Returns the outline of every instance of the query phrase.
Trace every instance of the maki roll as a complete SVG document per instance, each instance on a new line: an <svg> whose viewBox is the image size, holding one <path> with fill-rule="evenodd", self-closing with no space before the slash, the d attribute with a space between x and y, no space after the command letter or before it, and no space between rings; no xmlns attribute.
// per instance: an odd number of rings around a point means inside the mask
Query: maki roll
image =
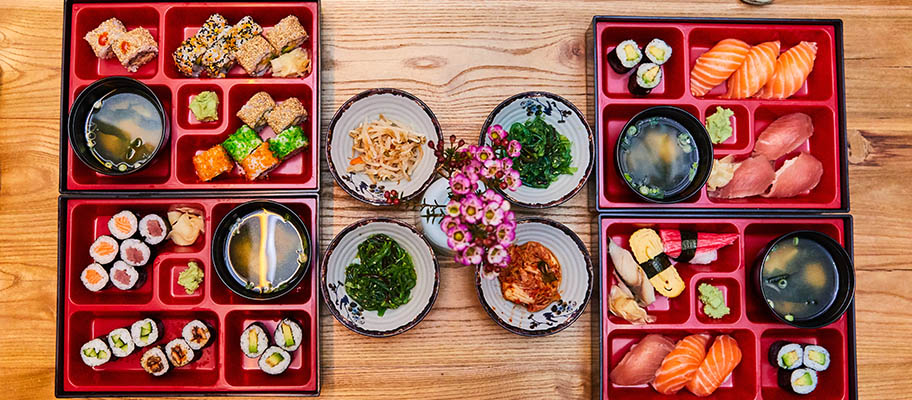
<svg viewBox="0 0 912 400"><path fill-rule="evenodd" d="M230 171L234 168L234 164L223 146L217 144L211 148L192 157L195 171L200 180L204 182L210 181L223 173Z"/></svg>
<svg viewBox="0 0 912 400"><path fill-rule="evenodd" d="M181 338L170 340L165 347L165 353L167 356L170 363L175 367L182 367L190 363L194 358L194 352L186 341Z"/></svg>
<svg viewBox="0 0 912 400"><path fill-rule="evenodd" d="M768 353L769 362L775 367L786 370L793 370L802 366L804 352L801 345L785 341L776 341L770 347Z"/></svg>
<svg viewBox="0 0 912 400"><path fill-rule="evenodd" d="M195 36L197 37L204 46L210 46L220 34L227 26L227 20L221 14L216 13L209 16Z"/></svg>
<svg viewBox="0 0 912 400"><path fill-rule="evenodd" d="M132 290L139 286L139 282L141 279L141 274L133 267L122 261L118 260L114 264L110 272L110 279L115 287L121 290Z"/></svg>
<svg viewBox="0 0 912 400"><path fill-rule="evenodd" d="M264 176L270 171L279 165L279 161L269 149L268 143L263 143L239 163L248 181L252 181Z"/></svg>
<svg viewBox="0 0 912 400"><path fill-rule="evenodd" d="M778 377L778 385L783 389L791 393L802 395L811 393L816 389L818 382L818 376L816 371L808 368L801 368L790 371L784 370L779 370Z"/></svg>
<svg viewBox="0 0 912 400"><path fill-rule="evenodd" d="M111 18L104 21L97 27L85 34L84 38L91 47L97 58L102 59L114 58L114 54L112 49L112 45L113 40L126 32L126 28L122 22L116 18Z"/></svg>
<svg viewBox="0 0 912 400"><path fill-rule="evenodd" d="M140 362L142 368L148 373L154 376L161 376L168 372L170 367L168 360L164 353L160 347L153 347L145 352L142 356Z"/></svg>
<svg viewBox="0 0 912 400"><path fill-rule="evenodd" d="M218 38L216 42L209 47L202 56L200 61L210 78L222 78L226 77L228 72L235 64L236 60L232 52L228 47L226 39L222 38Z"/></svg>
<svg viewBox="0 0 912 400"><path fill-rule="evenodd" d="M612 69L619 74L624 74L628 72L638 64L639 64L642 59L642 53L636 42L632 40L625 40L618 45L611 51L607 54L607 60Z"/></svg>
<svg viewBox="0 0 912 400"><path fill-rule="evenodd" d="M244 159L260 145L263 141L254 129L244 125L239 128L222 143L222 146L235 161L239 162Z"/></svg>
<svg viewBox="0 0 912 400"><path fill-rule="evenodd" d="M275 108L276 104L272 97L267 93L262 91L253 95L241 108L236 114L245 124L254 130L259 130L267 124L266 117L269 112Z"/></svg>
<svg viewBox="0 0 912 400"><path fill-rule="evenodd" d="M302 339L302 330L300 325L295 321L286 318L280 321L276 327L274 334L274 340L276 345L287 351L295 351L300 346Z"/></svg>
<svg viewBox="0 0 912 400"><path fill-rule="evenodd" d="M252 77L258 77L264 75L270 68L270 62L274 56L274 48L261 36L256 36L244 42L235 52L234 55L243 69Z"/></svg>
<svg viewBox="0 0 912 400"><path fill-rule="evenodd" d="M113 216L111 218L108 222L108 228L111 233L116 239L123 240L132 237L137 231L138 226L137 217L134 213L125 210L119 212Z"/></svg>
<svg viewBox="0 0 912 400"><path fill-rule="evenodd" d="M137 239L127 239L122 242L120 248L120 256L123 261L130 266L139 267L146 265L149 261L151 257L151 250L147 244Z"/></svg>
<svg viewBox="0 0 912 400"><path fill-rule="evenodd" d="M111 351L103 340L96 338L84 344L80 350L80 356L85 364L90 367L95 367L107 363L111 358Z"/></svg>
<svg viewBox="0 0 912 400"><path fill-rule="evenodd" d="M240 345L243 353L249 358L256 358L263 354L268 346L268 337L261 324L253 323L248 326L243 332L240 338Z"/></svg>
<svg viewBox="0 0 912 400"><path fill-rule="evenodd" d="M292 97L280 102L266 117L267 122L274 132L278 134L295 125L302 123L307 117L307 112L299 99Z"/></svg>
<svg viewBox="0 0 912 400"><path fill-rule="evenodd" d="M824 347L815 345L808 345L804 347L803 364L806 367L816 371L825 371L830 366L830 354Z"/></svg>
<svg viewBox="0 0 912 400"><path fill-rule="evenodd" d="M309 142L302 128L298 126L294 126L282 132L276 136L268 140L269 148L277 159L284 160L293 156L305 148Z"/></svg>
<svg viewBox="0 0 912 400"><path fill-rule="evenodd" d="M115 356L121 358L129 356L135 349L135 345L128 329L123 328L119 328L110 332L107 337L107 342Z"/></svg>
<svg viewBox="0 0 912 400"><path fill-rule="evenodd" d="M91 256L97 263L102 265L109 264L117 257L119 248L118 242L110 236L102 235L97 238L90 247L89 251Z"/></svg>
<svg viewBox="0 0 912 400"><path fill-rule="evenodd" d="M662 70L659 65L652 63L643 63L637 68L636 73L631 75L628 81L628 89L630 93L636 96L647 96L654 88L658 86L662 79Z"/></svg>
<svg viewBox="0 0 912 400"><path fill-rule="evenodd" d="M99 263L92 263L85 268L80 275L81 282L90 292L96 292L101 290L106 287L109 281L109 274Z"/></svg>
<svg viewBox="0 0 912 400"><path fill-rule="evenodd" d="M131 336L135 345L139 347L144 347L157 341L159 337L159 327L157 322L151 318L147 318L142 320L137 321L131 325Z"/></svg>
<svg viewBox="0 0 912 400"><path fill-rule="evenodd" d="M146 28L138 27L114 38L112 45L112 50L124 68L126 68L129 72L134 73L142 66L149 62L158 55L158 44L150 32Z"/></svg>
<svg viewBox="0 0 912 400"><path fill-rule="evenodd" d="M139 231L145 242L150 245L156 245L164 241L168 233L168 228L163 218L156 214L147 214L139 222Z"/></svg>
<svg viewBox="0 0 912 400"><path fill-rule="evenodd" d="M290 364L291 358L290 354L284 350L276 346L271 346L259 357L258 364L259 368L266 373L272 375L277 375L285 372Z"/></svg>
<svg viewBox="0 0 912 400"><path fill-rule="evenodd" d="M183 41L172 54L176 67L180 73L187 77L198 77L202 71L203 67L200 62L201 57L206 52L207 47L199 37L195 36L191 36Z"/></svg>
<svg viewBox="0 0 912 400"><path fill-rule="evenodd" d="M195 350L199 350L207 346L210 342L212 332L209 326L201 320L193 320L186 324L182 330L182 336L191 349Z"/></svg>
<svg viewBox="0 0 912 400"><path fill-rule="evenodd" d="M297 17L293 15L288 15L277 23L272 30L266 33L265 35L271 45L280 53L285 53L294 49L302 45L304 41L308 38L308 34L301 24Z"/></svg>
<svg viewBox="0 0 912 400"><path fill-rule="evenodd" d="M645 55L649 61L657 65L662 65L668 61L672 54L672 48L664 41L656 38L651 40L647 45L644 50Z"/></svg>
<svg viewBox="0 0 912 400"><path fill-rule="evenodd" d="M236 24L232 28L230 39L233 48L238 49L249 40L262 35L263 29L259 24L255 22L251 16L245 16Z"/></svg>

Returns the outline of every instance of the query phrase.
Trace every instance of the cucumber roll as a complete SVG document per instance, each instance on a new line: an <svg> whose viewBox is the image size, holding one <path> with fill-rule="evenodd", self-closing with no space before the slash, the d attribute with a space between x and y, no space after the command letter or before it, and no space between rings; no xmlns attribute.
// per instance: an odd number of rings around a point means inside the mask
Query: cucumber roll
<svg viewBox="0 0 912 400"><path fill-rule="evenodd" d="M168 357L168 361L175 367L183 367L193 361L195 355L193 351L185 340L181 338L170 340L165 347L165 353Z"/></svg>
<svg viewBox="0 0 912 400"><path fill-rule="evenodd" d="M283 374L290 364L291 358L290 354L284 350L276 346L272 346L267 348L258 361L259 368L268 374L273 375Z"/></svg>
<svg viewBox="0 0 912 400"><path fill-rule="evenodd" d="M182 330L182 336L192 350L199 350L207 346L211 342L212 332L211 328L207 324L200 320L193 320L186 324Z"/></svg>
<svg viewBox="0 0 912 400"><path fill-rule="evenodd" d="M607 60L612 69L619 74L625 74L635 67L642 59L643 54L635 41L631 40L625 40L619 44L611 51L607 54Z"/></svg>
<svg viewBox="0 0 912 400"><path fill-rule="evenodd" d="M669 60L672 54L672 48L664 41L656 38L650 41L644 49L644 53L648 60L653 63L661 66Z"/></svg>
<svg viewBox="0 0 912 400"><path fill-rule="evenodd" d="M276 345L287 351L295 351L300 346L302 339L302 330L300 325L296 322L290 319L283 319L277 324L274 334L274 340Z"/></svg>
<svg viewBox="0 0 912 400"><path fill-rule="evenodd" d="M134 342L137 347L145 347L157 341L159 337L159 326L157 322L150 318L145 318L147 319L140 320L132 324L131 329L131 336Z"/></svg>
<svg viewBox="0 0 912 400"><path fill-rule="evenodd" d="M154 376L161 376L168 372L170 367L166 356L160 347L156 346L146 351L143 355L140 361L141 367L148 373Z"/></svg>
<svg viewBox="0 0 912 400"><path fill-rule="evenodd" d="M123 358L128 356L136 349L131 334L128 329L123 328L119 328L110 332L107 337L107 342L111 350L116 357Z"/></svg>
<svg viewBox="0 0 912 400"><path fill-rule="evenodd" d="M774 366L786 370L793 370L801 366L802 366L803 354L804 354L802 346L798 344L785 341L776 341L770 347L768 353L769 362Z"/></svg>
<svg viewBox="0 0 912 400"><path fill-rule="evenodd" d="M806 368L800 368L791 371L779 370L778 377L778 383L781 388L791 393L802 395L811 393L816 389L818 382L818 377L816 371Z"/></svg>
<svg viewBox="0 0 912 400"><path fill-rule="evenodd" d="M659 65L652 63L643 63L637 68L636 73L631 75L628 81L628 89L630 93L636 96L646 96L656 87L661 83L663 73L661 68Z"/></svg>
<svg viewBox="0 0 912 400"><path fill-rule="evenodd" d="M257 358L265 352L268 346L268 337L265 331L261 325L257 323L252 323L243 332L240 338L240 345L243 353L249 358Z"/></svg>
<svg viewBox="0 0 912 400"><path fill-rule="evenodd" d="M84 344L80 350L80 355L83 362L90 367L95 367L104 364L110 360L112 355L111 351L105 342L101 339L96 338Z"/></svg>
<svg viewBox="0 0 912 400"><path fill-rule="evenodd" d="M805 367L818 371L823 371L829 368L830 362L830 354L824 347L815 345L808 345L804 347L803 363Z"/></svg>

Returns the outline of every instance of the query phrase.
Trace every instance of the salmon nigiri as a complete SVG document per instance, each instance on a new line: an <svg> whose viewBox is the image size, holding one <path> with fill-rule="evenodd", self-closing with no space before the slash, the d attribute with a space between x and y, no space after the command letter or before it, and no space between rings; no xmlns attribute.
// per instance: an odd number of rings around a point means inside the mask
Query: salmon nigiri
<svg viewBox="0 0 912 400"><path fill-rule="evenodd" d="M711 338L707 333L690 335L679 341L673 350L664 358L653 383L655 390L666 395L674 394L681 389L689 382L704 359L706 354L706 347Z"/></svg>
<svg viewBox="0 0 912 400"><path fill-rule="evenodd" d="M727 79L739 68L750 50L750 45L738 39L725 39L719 42L708 51L699 57L691 71L691 92L693 96L700 97L704 95Z"/></svg>
<svg viewBox="0 0 912 400"><path fill-rule="evenodd" d="M716 338L703 361L698 368L692 379L686 385L688 390L695 395L701 397L705 397L711 395L727 378L737 366L740 362L742 358L742 354L736 340L730 336L726 335L721 335Z"/></svg>
<svg viewBox="0 0 912 400"><path fill-rule="evenodd" d="M817 46L815 42L810 42L802 41L797 45L782 53L777 60L774 74L758 94L757 97L765 99L784 99L793 95L801 88L811 72L813 68L817 50Z"/></svg>
<svg viewBox="0 0 912 400"><path fill-rule="evenodd" d="M727 83L728 89L723 98L734 99L744 99L752 96L762 89L772 76L775 70L776 60L779 54L780 48L780 41L771 41L762 43L751 48L741 66L732 74Z"/></svg>

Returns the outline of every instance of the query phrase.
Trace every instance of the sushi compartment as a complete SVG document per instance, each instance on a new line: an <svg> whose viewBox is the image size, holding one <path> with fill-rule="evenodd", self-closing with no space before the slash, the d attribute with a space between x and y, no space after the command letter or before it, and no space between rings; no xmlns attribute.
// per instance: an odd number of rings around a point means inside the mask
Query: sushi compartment
<svg viewBox="0 0 912 400"><path fill-rule="evenodd" d="M621 361L648 335L662 335L673 344L690 335L707 334L705 346L712 353L713 341L723 336L733 338L741 352L741 359L730 373L721 372L726 377L711 394L713 399L857 399L855 359L854 314L853 308L834 323L818 329L803 329L791 327L776 320L751 282L755 260L768 243L781 235L798 230L818 231L836 240L852 253L852 226L850 217L827 216L805 217L702 217L691 215L678 217L659 217L643 215L612 216L602 215L599 219L601 293L600 330L601 399L637 398L642 399L697 398L687 386L676 393L677 397L661 393L649 383L627 385L636 375L635 368ZM661 233L664 239L669 232L689 231L727 235L735 241L716 250L716 257L703 257L708 264L677 262L674 266L685 284L683 292L673 299L662 296L657 286L654 302L645 311L656 320L645 324L634 324L611 313L609 293L616 284L625 285L616 274L609 250L609 241L636 254L630 246L631 235L645 227ZM799 396L788 392L778 385L778 368L768 361L769 348L777 341L821 346L828 350L832 364L825 370L817 373L819 385L812 393ZM718 289L728 311L727 315L715 319L706 313L699 288L704 282ZM648 354L663 347L650 343ZM661 387L662 366L654 386ZM648 357L635 359L641 366ZM652 371L645 379L657 376ZM665 359L666 350L657 359Z"/></svg>
<svg viewBox="0 0 912 400"><path fill-rule="evenodd" d="M646 208L673 208L698 212L724 209L733 212L762 209L798 212L826 212L849 211L845 133L841 24L831 21L797 20L699 19L624 17L594 17L593 22L593 61L595 114L593 120L597 141L596 207L600 211L630 210ZM817 184L808 192L789 197L764 197L762 187L756 195L738 198L726 198L704 187L700 192L678 203L658 204L641 199L627 187L616 166L615 150L625 124L638 113L653 106L674 106L689 112L703 123L721 107L730 110L731 137L713 145L715 160L730 156L737 162L749 158L757 148L758 136L778 118L795 113L803 113L810 117L813 135L795 146L783 150L783 155L771 156L773 168L777 170L800 154L808 153L822 164L822 174ZM816 42L816 56L813 61L813 68L806 80L794 94L784 99L726 99L726 80L701 97L692 94L691 73L697 59L719 42L731 38L753 45L778 40L784 52L803 42ZM646 96L633 94L628 86L637 69L619 74L609 61L618 46L631 39L641 48L655 38L665 41L672 53L661 67L661 81ZM783 178L797 178L806 172L793 170Z"/></svg>
<svg viewBox="0 0 912 400"><path fill-rule="evenodd" d="M65 33L62 120L66 121L68 113L77 96L93 82L109 76L125 76L136 79L150 87L163 104L170 126L170 139L144 170L125 176L109 176L94 171L80 161L67 142L66 131L62 132L61 155L61 192L167 190L215 190L230 189L267 190L282 189L319 190L319 42L319 2L240 2L174 3L170 2L118 3L67 2ZM275 77L271 72L257 77L250 76L237 62L222 79L204 74L197 77L186 76L179 71L172 54L183 42L197 33L210 16L217 13L229 24L237 24L249 15L267 37L277 24L288 16L295 16L308 35L299 48L310 58L309 70L300 77ZM208 161L221 167L219 175L205 182L195 172L194 157L221 144L244 124L236 115L250 98L259 91L265 91L278 103L295 97L300 101L306 118L299 124L306 144L303 149L283 157L257 180L247 180L241 161L236 162L226 157ZM146 28L158 44L158 55L133 73L124 68L116 58L100 59L83 37L109 18L118 18L128 31L138 27ZM202 122L190 108L191 103L201 92L213 92L218 99L216 108L217 120ZM267 125L257 129L262 141L267 141L279 134Z"/></svg>
<svg viewBox="0 0 912 400"><path fill-rule="evenodd" d="M169 197L123 199L62 196L59 204L60 222L59 254L56 391L57 397L167 395L224 395L271 394L315 395L319 393L319 300L313 267L308 271L300 285L282 297L267 301L248 300L234 293L221 281L212 266L211 247L212 234L219 222L230 210L253 198ZM171 238L153 247L148 265L137 267L145 277L133 290L120 290L110 285L96 292L89 291L81 279L82 270L94 261L88 249L98 235L112 235L107 225L112 216L125 209L139 215L158 214L167 221L166 213L179 207L201 210L204 231L191 245L179 246ZM257 359L245 356L240 345L242 332L254 322L266 330L270 343L279 322L285 318L297 322L301 327L300 346L287 353L291 359L283 373L271 375L258 368ZM80 348L94 338L105 339L109 332L119 328L131 329L131 324L149 317L155 322L158 338L145 347L136 346L131 353L94 367L87 366ZM199 320L209 327L210 337L208 344L195 351L188 365L177 367L172 362L168 371L161 376L154 376L141 366L142 355L157 345L165 351L169 342L182 336L184 326L194 320ZM296 212L306 225L315 249L319 232L317 221L318 200L315 194L274 199ZM182 275L194 263L203 271L202 281L194 293L190 294ZM310 257L318 257L312 248Z"/></svg>

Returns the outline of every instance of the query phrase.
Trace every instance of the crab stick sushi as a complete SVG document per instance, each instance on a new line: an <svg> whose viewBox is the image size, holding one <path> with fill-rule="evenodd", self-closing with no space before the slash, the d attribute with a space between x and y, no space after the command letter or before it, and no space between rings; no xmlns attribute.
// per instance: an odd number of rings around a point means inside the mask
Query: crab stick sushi
<svg viewBox="0 0 912 400"><path fill-rule="evenodd" d="M199 350L207 346L210 342L212 334L211 328L207 324L200 320L193 320L186 324L182 330L182 336L192 350Z"/></svg>
<svg viewBox="0 0 912 400"><path fill-rule="evenodd" d="M160 334L158 322L150 318L145 318L147 319L139 320L132 324L130 330L133 341L137 347L145 347L157 341Z"/></svg>
<svg viewBox="0 0 912 400"><path fill-rule="evenodd" d="M680 262L686 262L692 264L708 264L714 261L718 258L718 250L732 244L738 238L738 234L722 234L698 232L685 230L661 229L659 233L663 243L665 253L674 260Z"/></svg>
<svg viewBox="0 0 912 400"><path fill-rule="evenodd" d="M300 325L296 322L290 319L282 319L277 325L274 334L274 340L276 345L287 351L294 351L300 346L302 339L302 330Z"/></svg>
<svg viewBox="0 0 912 400"><path fill-rule="evenodd" d="M151 257L151 251L148 245L141 241L136 239L127 239L121 243L120 254L122 260L130 266L139 267L146 265L149 261Z"/></svg>
<svg viewBox="0 0 912 400"><path fill-rule="evenodd" d="M156 245L162 242L167 237L168 231L168 227L163 218L156 214L147 214L139 222L139 231L145 242L150 245Z"/></svg>
<svg viewBox="0 0 912 400"><path fill-rule="evenodd" d="M262 355L266 350L269 345L267 333L259 323L253 323L244 330L240 338L240 345L243 353L249 358L256 358Z"/></svg>
<svg viewBox="0 0 912 400"><path fill-rule="evenodd" d="M123 210L112 216L108 223L108 227L111 234L113 236L117 239L122 240L132 237L137 232L138 226L137 216L130 211Z"/></svg>
<svg viewBox="0 0 912 400"><path fill-rule="evenodd" d="M193 349L191 349L188 343L182 338L170 340L165 347L165 353L167 356L170 363L175 367L183 367L193 361L195 355Z"/></svg>
<svg viewBox="0 0 912 400"><path fill-rule="evenodd" d="M741 65L752 46L738 39L725 39L720 41L708 51L700 55L691 71L690 83L691 87L691 94L696 97L702 97L729 78Z"/></svg>
<svg viewBox="0 0 912 400"><path fill-rule="evenodd" d="M722 97L729 99L746 99L758 93L774 74L776 62L780 49L780 41L769 41L752 47L741 65L731 76L728 81L727 88L727 93Z"/></svg>
<svg viewBox="0 0 912 400"><path fill-rule="evenodd" d="M97 263L102 265L109 264L114 261L118 254L120 247L118 243L113 237L106 235L102 235L97 238L90 247L89 251L91 256Z"/></svg>
<svg viewBox="0 0 912 400"><path fill-rule="evenodd" d="M110 332L107 337L107 342L111 350L116 357L123 358L129 356L135 349L135 345L132 339L132 337L128 329L123 328L119 328Z"/></svg>
<svg viewBox="0 0 912 400"><path fill-rule="evenodd" d="M144 353L140 361L141 367L148 373L154 376L161 376L169 371L170 367L167 357L160 347L153 347Z"/></svg>
<svg viewBox="0 0 912 400"><path fill-rule="evenodd" d="M276 346L271 346L265 350L265 351L258 361L259 368L266 373L272 375L277 375L285 372L290 364L291 360L290 354L284 350Z"/></svg>
<svg viewBox="0 0 912 400"><path fill-rule="evenodd" d="M115 287L121 290L132 290L139 286L139 282L142 277L140 272L139 272L133 267L122 261L118 260L113 265L110 272L110 280Z"/></svg>
<svg viewBox="0 0 912 400"><path fill-rule="evenodd" d="M109 274L99 263L92 263L85 268L80 275L80 279L82 283L89 291L96 292L105 288L109 281Z"/></svg>

